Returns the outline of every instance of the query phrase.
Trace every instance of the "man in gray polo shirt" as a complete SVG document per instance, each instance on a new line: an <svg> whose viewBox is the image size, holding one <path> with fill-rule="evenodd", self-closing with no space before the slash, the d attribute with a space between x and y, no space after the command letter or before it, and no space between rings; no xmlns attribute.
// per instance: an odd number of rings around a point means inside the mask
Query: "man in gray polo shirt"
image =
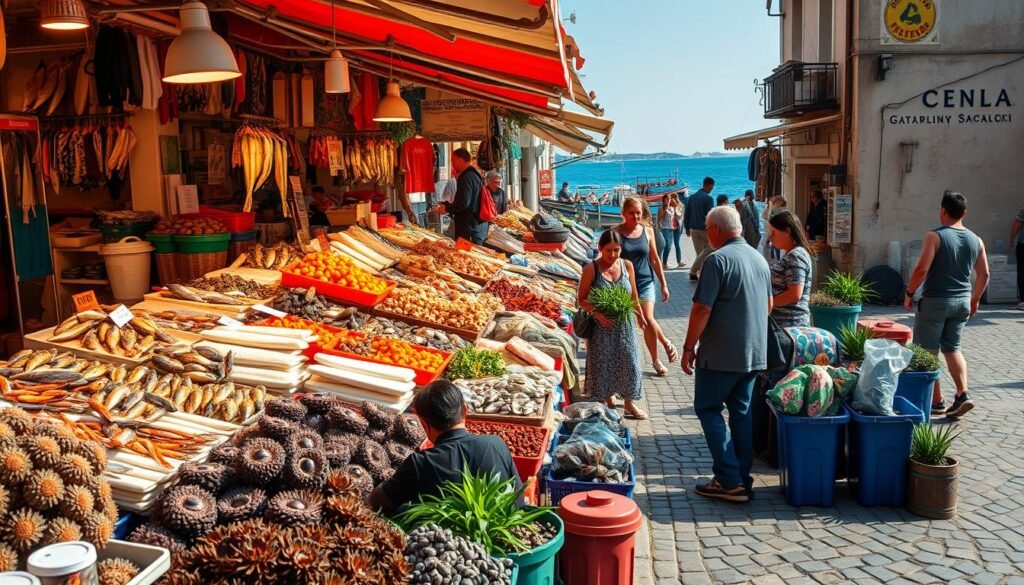
<svg viewBox="0 0 1024 585"><path fill-rule="evenodd" d="M715 250L706 259L694 294L682 359L682 368L686 374L695 376L695 411L701 423L713 461L713 477L709 482L696 486L696 492L702 496L736 502L747 502L751 498L753 449L750 408L756 373L767 368L768 317L772 309L771 280L770 271L765 259L742 238L741 218L735 208L728 206L711 209L706 220L706 231L709 242ZM722 414L723 404L729 411L728 429Z"/></svg>

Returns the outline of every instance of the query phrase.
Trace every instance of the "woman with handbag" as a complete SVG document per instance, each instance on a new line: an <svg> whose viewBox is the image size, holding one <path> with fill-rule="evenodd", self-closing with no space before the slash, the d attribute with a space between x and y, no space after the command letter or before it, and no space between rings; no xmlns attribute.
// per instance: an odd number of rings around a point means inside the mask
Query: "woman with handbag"
<svg viewBox="0 0 1024 585"><path fill-rule="evenodd" d="M637 321L641 329L646 325L640 303L633 264L620 258L623 242L622 236L614 230L606 230L599 239L599 257L584 267L577 294L578 305L592 321L589 327L581 327L584 337L588 333L586 372L584 390L594 401L603 401L610 407L614 407L613 397L617 394L624 399L626 415L642 421L649 415L634 403L642 397L643 382L640 363L639 347L635 328L632 323L616 321L596 310L589 300L591 290L603 287L623 287L631 292L636 306Z"/></svg>

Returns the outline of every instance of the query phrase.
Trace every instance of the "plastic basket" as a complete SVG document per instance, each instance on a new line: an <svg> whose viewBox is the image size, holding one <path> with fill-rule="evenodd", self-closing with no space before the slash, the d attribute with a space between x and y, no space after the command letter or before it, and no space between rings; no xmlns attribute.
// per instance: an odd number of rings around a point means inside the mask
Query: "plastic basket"
<svg viewBox="0 0 1024 585"><path fill-rule="evenodd" d="M415 384L421 386L429 384L437 379L446 369L451 359L453 354L427 347L421 346L415 346L429 353L442 355L443 360L438 370L434 371L429 371L396 364L387 364L371 358L337 349L337 346L340 340L336 338L320 348L320 351L327 354L370 363L376 363L384 365L393 365L399 367L403 367L414 370L415 375L414 380Z"/></svg>
<svg viewBox="0 0 1024 585"><path fill-rule="evenodd" d="M203 253L226 252L229 246L231 235L227 233L222 234L202 235L174 235L173 240L179 252L186 254L198 254Z"/></svg>
<svg viewBox="0 0 1024 585"><path fill-rule="evenodd" d="M480 424L484 423L491 425L502 427L521 427L531 431L541 433L541 442L543 446L538 454L534 456L512 456L513 461L520 479L524 484L532 477L538 474L541 468L545 456L548 450L547 446L550 440L550 433L548 429L543 427L535 427L524 425L486 421L467 421L467 430L475 434L481 434L474 431L475 424Z"/></svg>
<svg viewBox="0 0 1024 585"><path fill-rule="evenodd" d="M940 378L940 370L930 372L903 372L898 375L896 392L895 396L904 398L924 414L924 422L930 422L934 383Z"/></svg>
<svg viewBox="0 0 1024 585"><path fill-rule="evenodd" d="M833 502L837 462L839 458L839 441L841 432L850 419L850 414L845 405L840 404L840 414L836 416L808 417L781 414L773 403L768 403L778 423L780 483L789 504L793 506L831 506Z"/></svg>
<svg viewBox="0 0 1024 585"><path fill-rule="evenodd" d="M598 490L602 490L632 498L634 493L635 485L635 462L631 462L628 471L628 481L624 483L611 483L568 480L559 480L554 478L551 470L554 466L549 466L544 476L546 488L549 493L550 502L551 506L558 506L562 498L570 494ZM557 434L551 448L552 454L560 443Z"/></svg>
<svg viewBox="0 0 1024 585"><path fill-rule="evenodd" d="M205 253L181 253L177 254L176 270L176 276L179 281L186 282L199 278L210 272L224 268L227 264L227 249L219 252Z"/></svg>
<svg viewBox="0 0 1024 585"><path fill-rule="evenodd" d="M898 414L894 416L881 416L863 415L851 409L849 467L850 486L855 489L858 502L864 506L884 505L901 507L905 501L907 461L910 455L911 443L914 425L924 420L924 414L907 399L897 396L894 401L894 409Z"/></svg>
<svg viewBox="0 0 1024 585"><path fill-rule="evenodd" d="M382 302L390 293L396 285L395 281L387 280L388 286L381 294L375 294L315 279L292 272L294 264L281 270L282 276L281 286L292 288L302 288L307 289L315 287L318 293L330 299L342 302L342 303L364 307L374 307Z"/></svg>
<svg viewBox="0 0 1024 585"><path fill-rule="evenodd" d="M156 262L158 278L160 284L165 286L169 284L178 282L178 254L172 253L156 253L154 256Z"/></svg>
<svg viewBox="0 0 1024 585"><path fill-rule="evenodd" d="M200 206L200 212L192 215L199 217L211 217L223 223L229 232L246 232L252 230L256 217L256 212L233 212L219 209L207 206Z"/></svg>
<svg viewBox="0 0 1024 585"><path fill-rule="evenodd" d="M564 524L562 519L552 510L538 520L558 527L557 535L550 541L536 548L520 553L514 553L506 556L514 561L512 585L549 585L555 583L555 576L556 558L564 543Z"/></svg>
<svg viewBox="0 0 1024 585"><path fill-rule="evenodd" d="M146 240L153 244L154 248L156 254L170 254L176 252L177 248L173 240L173 234L158 234L150 233L145 235Z"/></svg>

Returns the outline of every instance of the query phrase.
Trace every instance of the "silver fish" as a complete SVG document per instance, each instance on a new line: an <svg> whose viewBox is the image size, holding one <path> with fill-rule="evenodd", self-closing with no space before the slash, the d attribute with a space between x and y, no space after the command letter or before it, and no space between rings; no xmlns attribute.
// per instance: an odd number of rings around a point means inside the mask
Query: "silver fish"
<svg viewBox="0 0 1024 585"><path fill-rule="evenodd" d="M82 321L73 316L65 320L54 328L54 334L60 334L65 332L75 326L79 325ZM21 357L16 354L17 357L12 356L11 360L13 361ZM31 353L31 350L22 350L27 352Z"/></svg>
<svg viewBox="0 0 1024 585"><path fill-rule="evenodd" d="M167 287L171 293L181 299L196 302L204 302L203 298L193 289L179 284L169 284Z"/></svg>
<svg viewBox="0 0 1024 585"><path fill-rule="evenodd" d="M197 293L202 299L205 302L213 304L233 305L235 306L244 304L244 303L230 296L214 291L197 291Z"/></svg>
<svg viewBox="0 0 1024 585"><path fill-rule="evenodd" d="M224 362L224 357L222 353L214 347L206 346L194 346L194 351L214 362Z"/></svg>
<svg viewBox="0 0 1024 585"><path fill-rule="evenodd" d="M152 359L153 365L160 370L165 372L180 373L185 372L185 366L179 361L170 357L162 355L154 355Z"/></svg>
<svg viewBox="0 0 1024 585"><path fill-rule="evenodd" d="M107 390L102 398L102 404L108 411L112 411L117 408L130 392L130 389L125 384L116 384L115 386Z"/></svg>
<svg viewBox="0 0 1024 585"><path fill-rule="evenodd" d="M81 312L76 315L77 319L82 322L89 321L99 321L104 319L108 317L108 316L105 312L94 309L92 309L85 311Z"/></svg>
<svg viewBox="0 0 1024 585"><path fill-rule="evenodd" d="M110 371L109 376L111 381L119 383L124 381L127 376L127 368L122 365L116 367Z"/></svg>
<svg viewBox="0 0 1024 585"><path fill-rule="evenodd" d="M133 404L125 413L125 418L130 419L141 419L143 414L150 405L146 402L141 400Z"/></svg>
<svg viewBox="0 0 1024 585"><path fill-rule="evenodd" d="M186 372L185 374L188 378L194 382L203 383L212 383L217 381L218 379L216 376L208 372L202 371L204 372Z"/></svg>
<svg viewBox="0 0 1024 585"><path fill-rule="evenodd" d="M37 369L16 374L11 378L15 380L29 382L40 384L57 384L70 382L81 378L80 373L62 369L48 369Z"/></svg>
<svg viewBox="0 0 1024 585"><path fill-rule="evenodd" d="M142 395L146 401L169 412L175 412L179 409L173 402L153 393L146 392Z"/></svg>
<svg viewBox="0 0 1024 585"><path fill-rule="evenodd" d="M93 351L99 350L101 346L99 339L97 330L94 329L87 332L81 341L82 346L87 349Z"/></svg>
<svg viewBox="0 0 1024 585"><path fill-rule="evenodd" d="M64 342L77 339L85 334L95 326L95 323L90 321L86 321L73 326L65 330L61 333L53 336L47 340L54 343Z"/></svg>
<svg viewBox="0 0 1024 585"><path fill-rule="evenodd" d="M24 358L27 358L32 355L35 350L29 349L24 349L17 352L10 357L8 361L8 365L12 364Z"/></svg>
<svg viewBox="0 0 1024 585"><path fill-rule="evenodd" d="M125 410L129 410L143 399L144 393L139 389L132 388L128 395L123 400L120 407Z"/></svg>
<svg viewBox="0 0 1024 585"><path fill-rule="evenodd" d="M148 375L149 369L143 365L139 365L132 369L129 373L126 379L126 383L133 384L141 380Z"/></svg>

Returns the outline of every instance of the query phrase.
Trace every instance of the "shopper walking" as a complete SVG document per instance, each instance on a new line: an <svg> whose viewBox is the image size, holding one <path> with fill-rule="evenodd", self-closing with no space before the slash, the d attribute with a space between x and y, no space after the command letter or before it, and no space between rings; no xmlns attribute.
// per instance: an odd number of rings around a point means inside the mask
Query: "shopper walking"
<svg viewBox="0 0 1024 585"><path fill-rule="evenodd" d="M661 257L663 266L667 267L670 254L674 245L677 267L682 265L680 242L680 224L683 218L684 209L676 193L671 193L664 196L662 206L658 214L658 225L663 235L665 245L661 250Z"/></svg>
<svg viewBox="0 0 1024 585"><path fill-rule="evenodd" d="M647 418L647 414L635 404L641 399L643 386L638 342L635 328L632 323L615 321L596 310L589 300L592 290L605 287L621 287L631 291L636 307L637 323L642 330L646 327L640 305L634 265L627 260L622 259L623 237L615 230L608 230L601 234L598 244L599 256L584 267L577 293L577 302L582 309L592 314L597 323L587 345L587 370L583 389L593 400L606 402L609 407L614 407L613 399L616 394L624 399L626 415L641 420Z"/></svg>
<svg viewBox="0 0 1024 585"><path fill-rule="evenodd" d="M489 225L479 219L480 197L484 182L480 173L471 163L472 158L468 150L460 148L452 152L452 166L457 176L457 187L453 202L447 203L442 202L439 212L451 214L454 225L454 238L462 238L475 244L482 244L487 236Z"/></svg>
<svg viewBox="0 0 1024 585"><path fill-rule="evenodd" d="M654 306L656 298L656 280L661 286L662 302L668 302L670 295L657 247L653 228L643 223L644 213L644 206L640 199L628 196L623 202L621 210L624 221L613 228L622 238L622 257L633 265L644 325L643 330L645 344L649 352L657 376L667 376L668 369L661 363L658 352L659 342L664 348L671 364L678 358L678 352L672 343L668 340L654 316Z"/></svg>
<svg viewBox="0 0 1024 585"><path fill-rule="evenodd" d="M1024 207L1021 207L1018 211L1013 222L1009 241L1011 247L1014 247L1016 259L1016 272L1019 304L1016 306L1017 310L1024 310Z"/></svg>
<svg viewBox="0 0 1024 585"><path fill-rule="evenodd" d="M733 203L741 218L742 230L742 236L747 243L752 247L756 249L760 240L760 235L758 231L757 226L752 217L749 210L750 203L742 199L736 199Z"/></svg>
<svg viewBox="0 0 1024 585"><path fill-rule="evenodd" d="M781 327L810 327L809 299L812 283L812 274L813 266L808 242L795 215L787 209L772 216L769 222L769 238L774 248L780 250L783 255L779 260L770 263L773 300L772 316Z"/></svg>
<svg viewBox="0 0 1024 585"><path fill-rule="evenodd" d="M703 180L702 188L688 198L684 213L684 224L686 235L692 239L693 246L697 255L693 264L690 269L690 280L697 280L704 262L707 257L712 251L709 245L705 228L705 221L708 214L715 205L710 194L714 188L715 180L709 176Z"/></svg>
<svg viewBox="0 0 1024 585"><path fill-rule="evenodd" d="M684 346L682 370L695 378L694 408L701 424L713 461L713 479L696 487L696 492L702 496L736 502L747 502L751 498L753 449L751 402L756 373L766 368L768 316L772 309L770 270L763 257L741 238L742 226L738 212L733 207L720 207L710 211L706 223L707 236L715 251L708 256L695 291ZM729 413L728 429L722 414L723 404Z"/></svg>
<svg viewBox="0 0 1024 585"><path fill-rule="evenodd" d="M916 307L913 337L915 342L932 353L942 352L956 387L956 393L952 404L947 410L938 381L934 385L932 414L959 418L974 407L967 388L967 363L960 349L964 328L968 320L976 314L981 297L989 282L989 269L984 244L978 236L964 226L963 221L967 208L965 196L956 192L946 191L942 198L939 215L942 226L927 233L924 238L921 254L912 274L906 293L904 306L908 310L914 310L914 293L922 286L922 296Z"/></svg>

